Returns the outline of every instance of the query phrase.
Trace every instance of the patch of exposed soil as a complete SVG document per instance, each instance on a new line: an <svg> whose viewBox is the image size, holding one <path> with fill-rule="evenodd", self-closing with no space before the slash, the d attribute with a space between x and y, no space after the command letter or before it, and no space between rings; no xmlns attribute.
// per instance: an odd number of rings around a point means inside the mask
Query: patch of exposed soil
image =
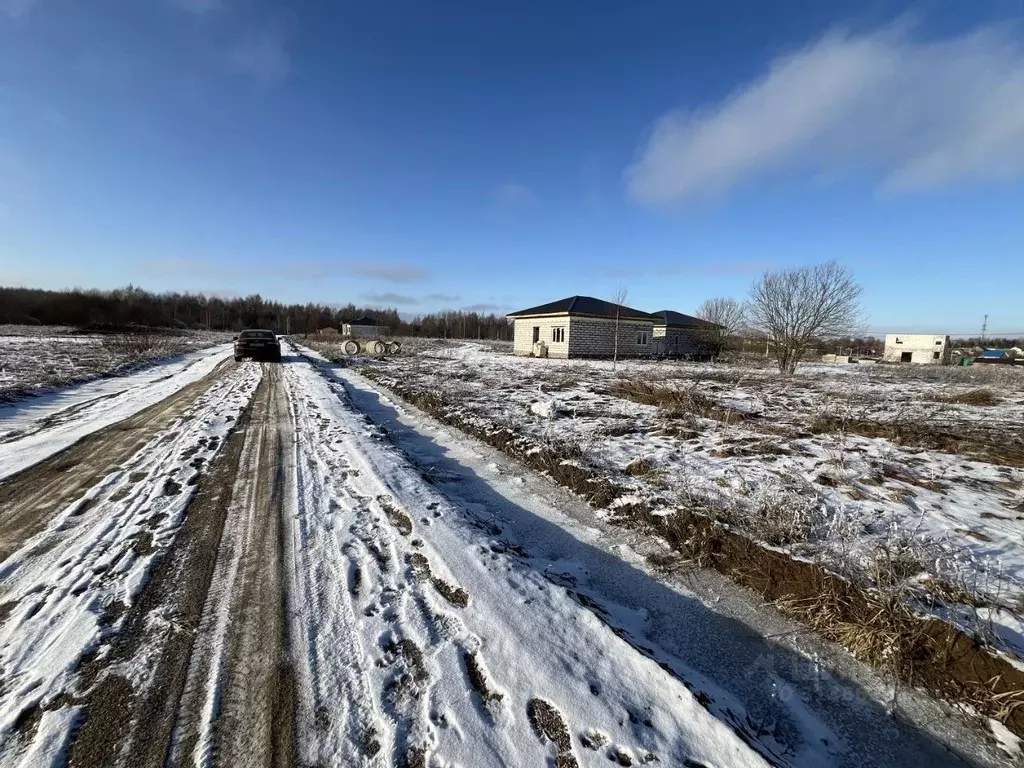
<svg viewBox="0 0 1024 768"><path fill-rule="evenodd" d="M399 509L386 497L378 497L378 502L388 518L403 536L408 536L412 533L413 527L413 523L410 517L406 513Z"/></svg>
<svg viewBox="0 0 1024 768"><path fill-rule="evenodd" d="M461 608L468 606L470 599L469 593L464 589L460 587L452 585L440 578L434 577L431 582L436 590L451 604Z"/></svg>
<svg viewBox="0 0 1024 768"><path fill-rule="evenodd" d="M551 742L555 745L557 752L556 766L562 766L568 768L577 766L577 762L572 753L571 736L564 719L560 712L550 703L542 699L534 698L529 701L527 707L527 715L530 722L536 732L541 738Z"/></svg>
<svg viewBox="0 0 1024 768"><path fill-rule="evenodd" d="M463 660L466 665L468 678L472 686L477 692L485 704L489 704L493 702L498 702L502 700L503 695L491 689L485 672L480 664L475 652L466 650L463 655Z"/></svg>

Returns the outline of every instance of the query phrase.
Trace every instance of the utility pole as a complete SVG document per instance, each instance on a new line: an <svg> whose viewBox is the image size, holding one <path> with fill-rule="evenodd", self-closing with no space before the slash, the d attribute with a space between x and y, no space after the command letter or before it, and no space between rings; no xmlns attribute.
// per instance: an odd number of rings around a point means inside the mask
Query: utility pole
<svg viewBox="0 0 1024 768"><path fill-rule="evenodd" d="M987 329L987 319L989 315L985 314L982 327L981 334L981 338L982 346L984 346Z"/></svg>

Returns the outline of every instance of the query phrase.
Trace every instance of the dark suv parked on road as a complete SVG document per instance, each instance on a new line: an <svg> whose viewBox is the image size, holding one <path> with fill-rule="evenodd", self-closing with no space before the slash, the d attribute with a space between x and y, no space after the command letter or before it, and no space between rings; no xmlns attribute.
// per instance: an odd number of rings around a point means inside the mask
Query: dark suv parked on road
<svg viewBox="0 0 1024 768"><path fill-rule="evenodd" d="M238 336L234 337L234 358L237 362L244 358L259 359L274 362L281 362L281 348L279 339L274 332L267 330L245 329Z"/></svg>

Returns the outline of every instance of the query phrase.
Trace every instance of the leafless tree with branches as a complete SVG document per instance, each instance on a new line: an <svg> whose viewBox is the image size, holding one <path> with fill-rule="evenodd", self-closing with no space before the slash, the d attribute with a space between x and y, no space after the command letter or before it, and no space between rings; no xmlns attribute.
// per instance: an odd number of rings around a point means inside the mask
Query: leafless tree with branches
<svg viewBox="0 0 1024 768"><path fill-rule="evenodd" d="M848 337L857 332L861 323L860 287L849 270L834 261L818 265L766 273L751 287L749 303L751 324L766 334L773 345L777 363L782 374L792 374L801 360L816 340Z"/></svg>
<svg viewBox="0 0 1024 768"><path fill-rule="evenodd" d="M747 311L746 305L736 299L725 297L718 297L704 300L696 311L695 316L717 326L701 329L699 336L702 344L708 348L712 355L717 356L725 346L728 340L736 335L745 327Z"/></svg>

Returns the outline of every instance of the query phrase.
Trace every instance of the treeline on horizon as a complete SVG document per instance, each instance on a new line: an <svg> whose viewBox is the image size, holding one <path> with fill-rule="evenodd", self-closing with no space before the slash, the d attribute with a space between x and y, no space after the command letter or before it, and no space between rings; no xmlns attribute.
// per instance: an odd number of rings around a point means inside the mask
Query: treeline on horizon
<svg viewBox="0 0 1024 768"><path fill-rule="evenodd" d="M359 307L352 303L339 307L317 304L288 304L264 299L258 294L235 298L223 298L201 294L168 292L154 293L131 285L110 291L73 289L58 291L26 288L0 287L0 324L73 326L84 329L122 331L143 327L154 328L236 331L254 326L282 333L314 334L318 329L332 327L340 330L342 323L369 316L393 334L442 338L469 338L507 340L512 339L512 328L504 316L460 311L429 313L405 321L394 308Z"/></svg>

